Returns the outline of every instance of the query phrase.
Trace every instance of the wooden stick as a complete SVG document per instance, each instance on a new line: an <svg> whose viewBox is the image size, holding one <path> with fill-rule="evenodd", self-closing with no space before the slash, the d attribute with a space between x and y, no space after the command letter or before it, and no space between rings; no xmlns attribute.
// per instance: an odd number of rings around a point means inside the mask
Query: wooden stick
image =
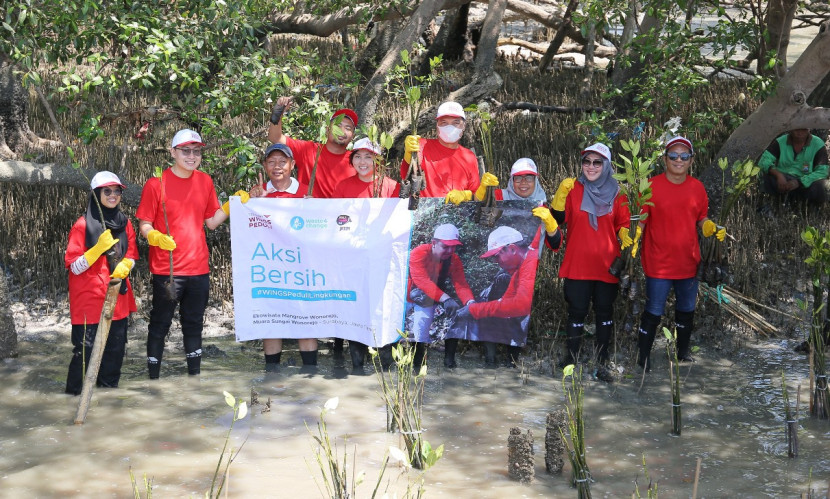
<svg viewBox="0 0 830 499"><path fill-rule="evenodd" d="M697 492L700 475L702 458L698 456L697 461L694 484L693 486L692 499L696 499Z"/></svg>
<svg viewBox="0 0 830 499"><path fill-rule="evenodd" d="M765 305L754 300L727 286L724 286L724 290L728 291L730 295L738 297L743 301L748 302L765 309L800 321L802 319L796 316L779 310L769 306Z"/></svg>
<svg viewBox="0 0 830 499"><path fill-rule="evenodd" d="M109 282L106 296L98 326L83 386L79 404L75 419L73 424L82 425L85 420L92 394L92 390L96 383L102 358L109 333L114 310L119 294L121 279L114 278Z"/></svg>

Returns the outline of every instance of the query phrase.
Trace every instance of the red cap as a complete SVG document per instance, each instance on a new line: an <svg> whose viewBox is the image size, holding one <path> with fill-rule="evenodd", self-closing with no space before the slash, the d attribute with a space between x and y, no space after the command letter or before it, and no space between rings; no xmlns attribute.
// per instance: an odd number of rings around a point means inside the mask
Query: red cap
<svg viewBox="0 0 830 499"><path fill-rule="evenodd" d="M347 108L343 108L334 112L331 119L332 120L338 116L343 115L351 120L356 127L358 124L358 117L356 113L351 109Z"/></svg>

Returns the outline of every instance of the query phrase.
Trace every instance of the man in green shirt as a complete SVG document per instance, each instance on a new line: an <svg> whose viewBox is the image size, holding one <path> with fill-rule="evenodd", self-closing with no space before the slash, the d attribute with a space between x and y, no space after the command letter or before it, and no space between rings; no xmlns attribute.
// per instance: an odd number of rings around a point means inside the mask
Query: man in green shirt
<svg viewBox="0 0 830 499"><path fill-rule="evenodd" d="M763 192L781 195L789 195L817 204L826 202L827 196L825 181L828 177L828 154L823 140L810 133L808 129L797 129L777 138L760 157L759 164L763 173L761 188Z"/></svg>

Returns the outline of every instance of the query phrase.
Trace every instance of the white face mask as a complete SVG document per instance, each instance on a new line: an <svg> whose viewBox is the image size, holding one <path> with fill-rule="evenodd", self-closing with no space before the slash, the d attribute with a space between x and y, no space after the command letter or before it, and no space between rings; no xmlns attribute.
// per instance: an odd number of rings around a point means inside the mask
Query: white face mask
<svg viewBox="0 0 830 499"><path fill-rule="evenodd" d="M457 128L452 125L447 125L443 126L438 126L438 134L440 139L447 143L455 143L459 141L463 133L463 129Z"/></svg>

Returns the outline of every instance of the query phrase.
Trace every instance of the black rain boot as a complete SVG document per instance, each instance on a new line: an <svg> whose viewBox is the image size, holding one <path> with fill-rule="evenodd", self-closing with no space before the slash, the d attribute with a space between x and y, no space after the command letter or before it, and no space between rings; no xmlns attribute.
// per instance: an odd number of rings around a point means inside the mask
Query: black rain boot
<svg viewBox="0 0 830 499"><path fill-rule="evenodd" d="M368 350L368 346L362 343L354 341L350 341L349 346L353 369L362 369L365 363L365 357Z"/></svg>
<svg viewBox="0 0 830 499"><path fill-rule="evenodd" d="M597 363L600 365L606 365L608 361L610 340L613 334L613 330L614 326L613 319L602 320L598 319L596 325L596 333L595 340L597 352Z"/></svg>
<svg viewBox="0 0 830 499"><path fill-rule="evenodd" d="M318 350L312 351L300 351L300 355L302 360L303 366L317 366Z"/></svg>
<svg viewBox="0 0 830 499"><path fill-rule="evenodd" d="M332 355L338 357L342 357L344 350L344 338L334 338L334 339L331 351Z"/></svg>
<svg viewBox="0 0 830 499"><path fill-rule="evenodd" d="M660 323L661 317L644 311L641 317L638 339L638 357L637 362L640 367L646 370L646 372L650 372L651 368L650 357L650 352L656 336L656 330Z"/></svg>
<svg viewBox="0 0 830 499"><path fill-rule="evenodd" d="M505 361L505 367L516 368L519 360L519 357L522 351L522 347L516 346L507 346L507 355L508 357Z"/></svg>
<svg viewBox="0 0 830 499"><path fill-rule="evenodd" d="M445 339L444 344L445 348L444 361L444 367L451 369L457 367L455 356L459 339Z"/></svg>
<svg viewBox="0 0 830 499"><path fill-rule="evenodd" d="M567 349L563 358L560 362L559 367L563 368L569 365L577 363L579 356L579 352L581 348L582 337L584 332L584 323L569 322L566 327L567 338L566 343Z"/></svg>
<svg viewBox="0 0 830 499"><path fill-rule="evenodd" d="M160 375L160 369L164 347L164 340L149 336L148 335L147 344L147 358L149 377L151 379L158 379Z"/></svg>
<svg viewBox="0 0 830 499"><path fill-rule="evenodd" d="M694 311L688 312L684 312L675 310L675 318L677 338L677 356L679 361L684 362L693 362L695 361L691 354L690 342L693 329L694 317Z"/></svg>
<svg viewBox="0 0 830 499"><path fill-rule="evenodd" d="M265 372L277 372L278 370L281 358L281 352L277 352L276 354L265 354Z"/></svg>
<svg viewBox="0 0 830 499"><path fill-rule="evenodd" d="M194 352L186 353L186 357L188 373L190 375L199 375L200 373L201 356L202 352L200 348Z"/></svg>
<svg viewBox="0 0 830 499"><path fill-rule="evenodd" d="M493 342L483 342L485 351L485 367L490 368L495 368L497 365L497 344Z"/></svg>
<svg viewBox="0 0 830 499"><path fill-rule="evenodd" d="M425 365L426 361L427 346L426 343L417 342L415 345L415 351L413 361L413 369L419 372L422 366Z"/></svg>

